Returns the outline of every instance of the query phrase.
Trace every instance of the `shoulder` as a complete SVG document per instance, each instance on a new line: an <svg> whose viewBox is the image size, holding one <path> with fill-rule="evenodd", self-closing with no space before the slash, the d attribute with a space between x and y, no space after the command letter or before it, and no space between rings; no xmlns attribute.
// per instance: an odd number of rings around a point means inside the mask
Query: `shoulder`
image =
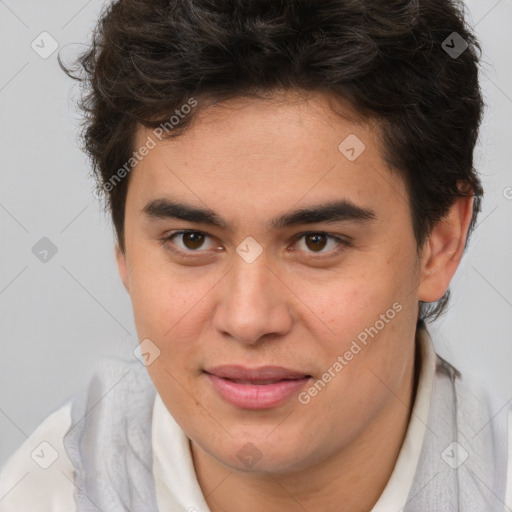
<svg viewBox="0 0 512 512"><path fill-rule="evenodd" d="M121 432L129 430L129 439L143 436L137 423L142 420L136 416L141 412L141 404L151 403L154 391L146 369L138 360L107 358L98 362L85 386L81 387L68 402L47 417L14 453L0 470L0 512L72 512L77 510L75 486L80 479L76 446L72 441L80 442L85 425L100 426L103 438L95 438L95 444L113 443L121 447L124 440L117 439ZM148 407L145 422L150 423L150 404ZM87 416L88 422L80 421Z"/></svg>
<svg viewBox="0 0 512 512"><path fill-rule="evenodd" d="M460 426L466 430L466 434L475 438L486 431L496 439L506 442L511 426L510 422L512 410L512 400L501 396L491 388L477 376L466 372L462 373L455 369L447 361L442 360L443 364L451 369L454 392L457 401L458 419Z"/></svg>
<svg viewBox="0 0 512 512"><path fill-rule="evenodd" d="M439 358L451 378L455 404L454 426L456 431L457 466L465 469L459 472L459 482L469 488L479 488L482 494L491 494L507 501L512 500L512 399L502 397L483 382L478 376L460 372L444 360Z"/></svg>
<svg viewBox="0 0 512 512"><path fill-rule="evenodd" d="M26 512L30 510L36 510L40 512L72 512L76 510L74 498L74 470L63 445L63 439L71 424L71 401L48 416L8 460L0 472L0 512Z"/></svg>

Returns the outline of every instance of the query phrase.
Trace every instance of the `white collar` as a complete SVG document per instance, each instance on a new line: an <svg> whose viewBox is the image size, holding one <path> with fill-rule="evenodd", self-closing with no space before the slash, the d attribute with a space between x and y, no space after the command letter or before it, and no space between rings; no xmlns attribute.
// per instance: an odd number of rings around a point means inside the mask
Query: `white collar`
<svg viewBox="0 0 512 512"><path fill-rule="evenodd" d="M417 346L420 352L420 371L415 399L409 423L404 440L392 473L385 488L377 502L370 512L399 512L404 508L416 471L427 425L434 378L437 362L437 358L430 335L425 328L419 328L417 332Z"/></svg>

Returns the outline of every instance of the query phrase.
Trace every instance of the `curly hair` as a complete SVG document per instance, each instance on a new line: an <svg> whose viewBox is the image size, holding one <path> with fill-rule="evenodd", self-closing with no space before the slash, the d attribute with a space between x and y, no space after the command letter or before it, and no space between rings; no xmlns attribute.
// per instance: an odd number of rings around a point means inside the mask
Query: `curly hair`
<svg viewBox="0 0 512 512"><path fill-rule="evenodd" d="M59 56L59 65L69 76L82 83L83 148L92 161L98 192L103 194L114 225L120 249L124 252L124 211L129 177L112 182L123 168L123 178L137 162L133 156L136 125L152 128L167 126L164 137L174 137L185 131L201 107L239 96L261 97L276 89L297 89L330 93L349 102L361 117L375 119L382 129L386 162L403 177L409 194L412 223L418 247L422 245L437 222L442 219L457 197L473 196L473 216L469 231L473 230L483 191L473 163L473 152L484 107L478 80L479 43L466 22L462 3L453 0L118 0L104 7L87 50L78 56L72 68L63 64ZM450 290L436 303L420 303L418 324L437 318L447 304ZM194 97L198 106L179 116L179 123L169 123L169 116L180 111ZM446 40L454 47L453 33L466 47L458 56L446 51Z"/></svg>

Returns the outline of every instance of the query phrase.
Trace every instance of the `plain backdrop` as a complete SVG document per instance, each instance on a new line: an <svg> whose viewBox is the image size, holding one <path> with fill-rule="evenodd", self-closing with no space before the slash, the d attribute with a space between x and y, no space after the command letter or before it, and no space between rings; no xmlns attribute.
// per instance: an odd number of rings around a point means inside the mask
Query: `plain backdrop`
<svg viewBox="0 0 512 512"><path fill-rule="evenodd" d="M137 342L129 298L121 284L115 264L112 226L94 195L88 159L79 149L78 133L79 113L75 105L79 87L59 69L56 51L47 56L56 43L65 61L84 48L104 0L0 0L0 34L1 54L0 77L0 322L1 344L0 371L0 466L49 413L62 406L87 379L98 360L109 355L130 356ZM448 313L431 328L437 352L463 372L473 373L506 402L512 399L512 194L512 58L512 0L472 0L467 2L469 19L483 45L482 85L487 107L475 160L486 190L478 226L452 284L452 299ZM43 263L32 250L46 236L58 252Z"/></svg>

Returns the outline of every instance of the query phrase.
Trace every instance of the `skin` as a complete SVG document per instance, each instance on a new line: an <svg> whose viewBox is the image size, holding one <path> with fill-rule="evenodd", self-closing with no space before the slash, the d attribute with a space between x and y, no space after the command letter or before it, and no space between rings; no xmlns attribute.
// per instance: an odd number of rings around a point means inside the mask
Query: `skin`
<svg viewBox="0 0 512 512"><path fill-rule="evenodd" d="M198 481L211 511L368 511L376 503L393 470L407 427L414 396L415 331L419 300L430 302L442 297L461 259L471 215L472 199L458 199L418 252L413 232L407 192L402 178L385 164L377 124L359 122L347 104L336 105L343 117L333 112L328 95L275 91L272 99L236 99L202 109L189 130L175 139L159 142L131 172L125 211L125 251L116 250L120 276L131 298L139 340L150 338L162 353L147 369L166 407L189 438ZM294 397L276 408L253 410L235 408L219 396L202 370L220 364L239 364L250 367L280 365L320 378L365 328L372 326L397 301L403 309L305 406ZM268 231L268 220L295 209L344 198L375 212L375 220L320 223ZM232 226L232 231L182 220L149 218L142 211L147 202L164 197L211 209ZM366 150L352 163L337 148L350 133L365 143ZM253 263L246 263L235 250L247 236L254 238L264 251ZM327 238L321 248L294 236L310 231L348 238L352 245L345 247ZM249 468L236 455L249 441L259 450L261 458ZM202 246L179 235L163 243L161 239L185 228L208 234ZM136 147L142 145L152 130L138 127ZM171 247L195 256L188 258L173 253Z"/></svg>

